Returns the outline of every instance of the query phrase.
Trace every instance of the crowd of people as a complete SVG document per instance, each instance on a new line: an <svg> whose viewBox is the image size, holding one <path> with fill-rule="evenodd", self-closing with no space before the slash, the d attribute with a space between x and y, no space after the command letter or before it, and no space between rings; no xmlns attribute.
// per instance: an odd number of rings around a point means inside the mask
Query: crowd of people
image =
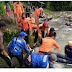
<svg viewBox="0 0 72 72"><path fill-rule="evenodd" d="M14 4L14 15L16 16L17 22L19 27L21 27L21 31L15 34L14 38L11 40L8 46L8 52L6 52L4 48L3 37L4 33L3 35L3 30L5 30L7 25L6 24L4 21L0 21L0 57L1 57L6 61L10 68L15 68L12 62L12 58L15 57L18 59L20 65L20 69L23 65L24 63L26 69L27 68L54 68L53 63L56 62L64 63L68 64L72 64L72 41L70 41L69 40L68 45L65 46L65 56L59 53L56 53L52 52L53 45L54 46L59 50L57 51L61 51L60 46L57 44L56 39L56 34L57 36L55 29L53 28L49 28L49 26L48 22L45 21L42 23L41 24L39 20L37 24L36 25L36 20L40 18L39 17L43 14L43 9L41 6L40 9L37 5L36 7L31 5L29 1L27 3L27 7L24 6L24 1L23 4L19 1L15 1L17 2L11 3ZM35 48L37 40L40 39L40 44L41 44L39 48L39 52L37 53L34 52L34 49L31 48L29 44L29 34L31 37L33 33L33 29L35 29L35 35L33 47L34 46ZM4 7L5 12L9 17L9 15L11 11L11 9L8 2L7 1ZM22 48L24 48L24 50L25 50L27 54L23 60L23 55ZM33 16L31 12L31 10L32 8L35 14L35 19ZM26 9L26 13L25 14L24 8ZM32 51L31 55L30 52L30 51Z"/></svg>

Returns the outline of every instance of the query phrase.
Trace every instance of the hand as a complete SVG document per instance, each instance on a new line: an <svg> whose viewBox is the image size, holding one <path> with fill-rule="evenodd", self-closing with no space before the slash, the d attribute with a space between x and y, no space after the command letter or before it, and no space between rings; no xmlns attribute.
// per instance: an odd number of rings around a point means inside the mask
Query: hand
<svg viewBox="0 0 72 72"><path fill-rule="evenodd" d="M10 56L8 55L7 57L11 60Z"/></svg>
<svg viewBox="0 0 72 72"><path fill-rule="evenodd" d="M59 52L61 52L61 49L58 49Z"/></svg>

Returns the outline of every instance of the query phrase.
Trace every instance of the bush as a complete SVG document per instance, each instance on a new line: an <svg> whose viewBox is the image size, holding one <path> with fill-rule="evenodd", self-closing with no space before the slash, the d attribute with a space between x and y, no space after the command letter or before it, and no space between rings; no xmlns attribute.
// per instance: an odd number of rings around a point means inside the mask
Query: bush
<svg viewBox="0 0 72 72"><path fill-rule="evenodd" d="M17 32L17 30L12 31L8 29L4 31L4 39L6 43L9 43Z"/></svg>
<svg viewBox="0 0 72 72"><path fill-rule="evenodd" d="M4 1L0 1L0 15L4 14L4 6L5 2Z"/></svg>

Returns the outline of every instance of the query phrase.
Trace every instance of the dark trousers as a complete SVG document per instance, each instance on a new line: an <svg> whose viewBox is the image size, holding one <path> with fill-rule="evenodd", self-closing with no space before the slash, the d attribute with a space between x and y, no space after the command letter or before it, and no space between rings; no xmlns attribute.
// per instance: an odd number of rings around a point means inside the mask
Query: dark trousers
<svg viewBox="0 0 72 72"><path fill-rule="evenodd" d="M28 56L29 55L25 56L24 61L25 68L31 68L31 62L28 61Z"/></svg>
<svg viewBox="0 0 72 72"><path fill-rule="evenodd" d="M29 44L29 29L24 32L27 34L28 34L28 36L25 37L25 40L27 44Z"/></svg>
<svg viewBox="0 0 72 72"><path fill-rule="evenodd" d="M0 53L0 57L4 59L10 68L13 68L13 65L11 61L8 57L6 57Z"/></svg>
<svg viewBox="0 0 72 72"><path fill-rule="evenodd" d="M16 57L19 62L21 68L23 64L23 54L19 55L13 55L10 51L9 53L9 57L10 55L11 59L14 57Z"/></svg>
<svg viewBox="0 0 72 72"><path fill-rule="evenodd" d="M48 52L49 53L40 51L38 51L46 55L55 54L56 54L57 58L57 62L64 63L72 64L70 63L72 63L72 59L63 55L58 53ZM65 63L63 59L67 60L66 61Z"/></svg>
<svg viewBox="0 0 72 72"><path fill-rule="evenodd" d="M35 36L34 43L36 43L38 38L38 31L36 31ZM42 35L42 38L44 38L44 31L41 31Z"/></svg>
<svg viewBox="0 0 72 72"><path fill-rule="evenodd" d="M26 18L29 17L29 13L26 13Z"/></svg>

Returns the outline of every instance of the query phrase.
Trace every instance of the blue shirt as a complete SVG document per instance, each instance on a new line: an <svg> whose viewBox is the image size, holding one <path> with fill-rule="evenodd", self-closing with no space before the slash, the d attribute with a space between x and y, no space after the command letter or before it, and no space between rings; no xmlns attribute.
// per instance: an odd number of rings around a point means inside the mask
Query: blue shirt
<svg viewBox="0 0 72 72"><path fill-rule="evenodd" d="M32 63L32 67L36 68L35 67L43 68L47 68L48 65L48 68L55 68L53 66L49 61L49 56L47 55L42 55L38 53L32 53L31 56Z"/></svg>
<svg viewBox="0 0 72 72"><path fill-rule="evenodd" d="M66 53L67 57L72 58L72 49L68 47L70 46L68 45L66 45L65 48L65 55Z"/></svg>
<svg viewBox="0 0 72 72"><path fill-rule="evenodd" d="M17 36L17 41L16 41L16 37L14 37L8 46L8 51L12 52L11 51L15 43L15 40L16 42L16 44L20 47L20 51L19 54L21 54L22 50L23 47L27 53L28 55L29 53L29 52L24 39L21 39L23 38L19 36L18 38Z"/></svg>

